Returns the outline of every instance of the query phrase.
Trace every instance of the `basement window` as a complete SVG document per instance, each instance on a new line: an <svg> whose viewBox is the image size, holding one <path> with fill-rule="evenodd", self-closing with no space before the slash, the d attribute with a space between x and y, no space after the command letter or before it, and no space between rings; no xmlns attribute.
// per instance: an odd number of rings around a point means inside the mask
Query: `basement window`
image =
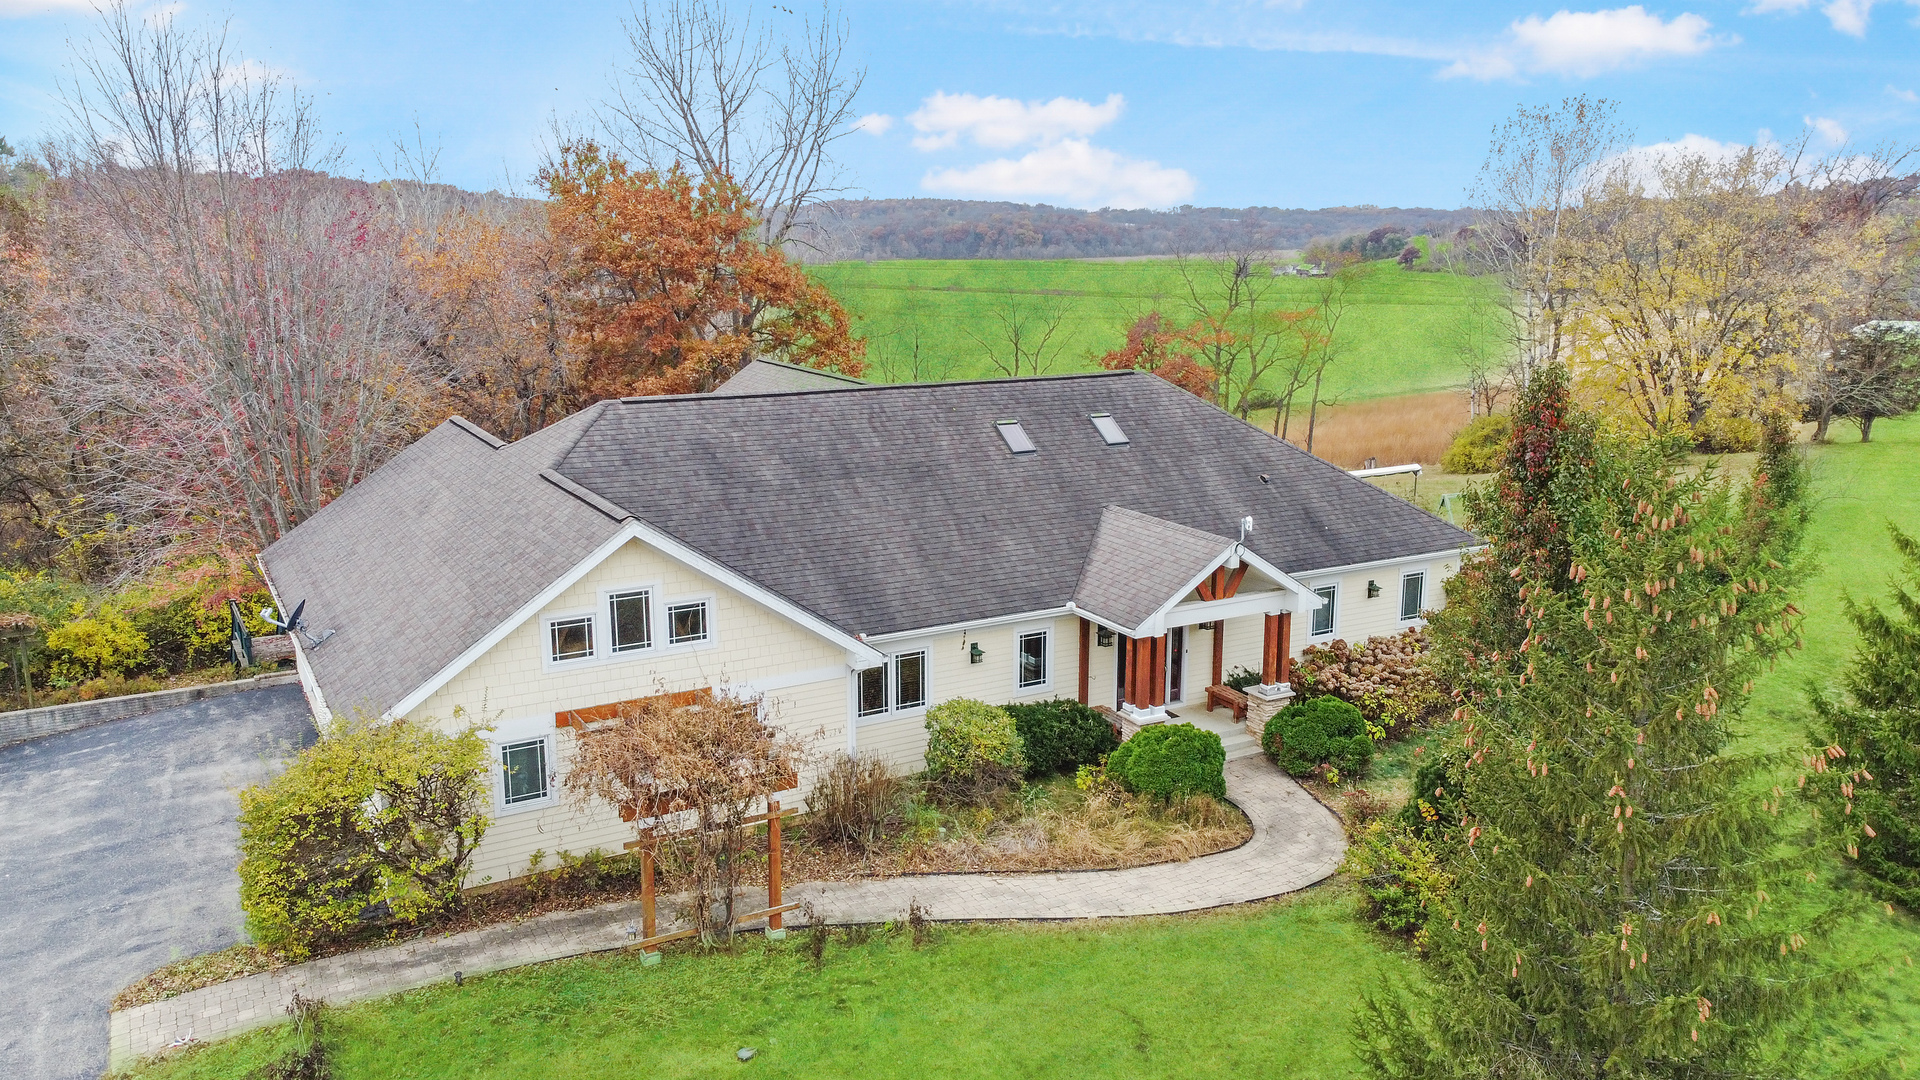
<svg viewBox="0 0 1920 1080"><path fill-rule="evenodd" d="M1012 453L1016 455L1034 454L1037 448L1017 420L1003 420L996 422L996 428Z"/></svg>
<svg viewBox="0 0 1920 1080"><path fill-rule="evenodd" d="M1107 446L1128 445L1130 441L1115 419L1108 413L1090 414L1090 419Z"/></svg>

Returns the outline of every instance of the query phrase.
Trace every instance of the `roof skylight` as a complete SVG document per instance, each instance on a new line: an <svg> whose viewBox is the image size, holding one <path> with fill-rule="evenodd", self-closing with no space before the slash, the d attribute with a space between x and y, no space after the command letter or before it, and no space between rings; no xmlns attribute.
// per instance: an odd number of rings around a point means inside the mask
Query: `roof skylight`
<svg viewBox="0 0 1920 1080"><path fill-rule="evenodd" d="M1024 455L1036 452L1036 446L1017 420L996 421L996 429L1007 445L1009 450L1016 455Z"/></svg>
<svg viewBox="0 0 1920 1080"><path fill-rule="evenodd" d="M1090 419L1107 445L1112 446L1129 444L1130 440L1112 416L1107 413L1090 414Z"/></svg>

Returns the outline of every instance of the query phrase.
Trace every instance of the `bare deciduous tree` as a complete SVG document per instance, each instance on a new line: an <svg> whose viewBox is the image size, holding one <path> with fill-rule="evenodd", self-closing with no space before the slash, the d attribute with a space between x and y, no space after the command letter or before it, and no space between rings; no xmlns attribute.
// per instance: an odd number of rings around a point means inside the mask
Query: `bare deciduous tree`
<svg viewBox="0 0 1920 1080"><path fill-rule="evenodd" d="M998 298L990 309L994 325L977 329L969 325L962 329L981 349L991 364L1006 376L1013 377L1039 375L1048 372L1066 346L1066 341L1060 338L1060 332L1070 308L1064 297L1007 290Z"/></svg>
<svg viewBox="0 0 1920 1080"><path fill-rule="evenodd" d="M794 787L806 753L802 741L764 721L759 700L705 695L689 705L664 695L625 705L615 718L577 728L578 739L561 785L576 802L609 802L642 831L658 829L686 855L694 887L690 914L706 940L730 939L747 829L743 822L775 794Z"/></svg>
<svg viewBox="0 0 1920 1080"><path fill-rule="evenodd" d="M67 124L47 150L55 188L48 209L62 330L69 344L54 387L63 411L92 447L95 489L143 539L147 554L197 544L259 548L286 532L378 465L413 433L421 389L410 369L394 296L398 243L371 189L326 176L336 157L322 149L311 101L230 51L222 33L190 34L166 14L147 20L120 2L102 12L97 40L77 53L77 80L66 88Z"/></svg>
<svg viewBox="0 0 1920 1080"><path fill-rule="evenodd" d="M1496 276L1504 284L1507 322L1523 375L1535 365L1563 357L1566 285L1559 276L1561 237L1598 167L1623 149L1628 135L1615 121L1616 103L1582 95L1563 100L1557 107L1521 108L1494 131L1487 157L1467 197L1481 214L1467 243L1470 256L1482 271Z"/></svg>
<svg viewBox="0 0 1920 1080"><path fill-rule="evenodd" d="M721 173L742 187L760 214L766 241L784 245L803 221L802 211L840 189L830 145L853 129L853 101L864 79L864 71L842 69L848 28L836 8L824 1L817 18L803 18L801 32L780 43L765 25L756 26L751 14L737 19L717 0L667 0L657 5L644 1L623 24L631 48L630 63L599 116L610 142L628 158L661 173L677 163L703 176Z"/></svg>

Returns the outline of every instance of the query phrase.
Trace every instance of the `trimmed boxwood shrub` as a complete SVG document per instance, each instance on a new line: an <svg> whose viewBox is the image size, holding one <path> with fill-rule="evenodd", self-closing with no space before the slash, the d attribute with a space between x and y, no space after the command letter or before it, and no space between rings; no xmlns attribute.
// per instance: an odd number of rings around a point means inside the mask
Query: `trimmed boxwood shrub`
<svg viewBox="0 0 1920 1080"><path fill-rule="evenodd" d="M1076 770L1079 766L1096 764L1120 744L1110 723L1095 708L1070 699L1055 699L1050 701L1003 706L1012 717L1021 740L1027 764L1026 775L1029 779Z"/></svg>
<svg viewBox="0 0 1920 1080"><path fill-rule="evenodd" d="M1206 794L1225 799L1224 770L1225 758L1223 745L1217 734L1184 723L1150 725L1142 728L1108 756L1107 772L1129 791L1157 796L1168 800L1195 794Z"/></svg>
<svg viewBox="0 0 1920 1080"><path fill-rule="evenodd" d="M925 756L927 773L933 780L974 781L989 778L991 774L1009 770L1015 778L1024 773L1027 764L1020 734L1011 715L1005 710L974 699L954 699L928 710L925 724L930 736Z"/></svg>
<svg viewBox="0 0 1920 1080"><path fill-rule="evenodd" d="M1364 716L1356 706L1333 696L1320 696L1292 703L1275 714L1264 727L1261 744L1268 757L1293 776L1306 776L1324 763L1352 776L1364 775L1371 761L1374 746L1367 733Z"/></svg>

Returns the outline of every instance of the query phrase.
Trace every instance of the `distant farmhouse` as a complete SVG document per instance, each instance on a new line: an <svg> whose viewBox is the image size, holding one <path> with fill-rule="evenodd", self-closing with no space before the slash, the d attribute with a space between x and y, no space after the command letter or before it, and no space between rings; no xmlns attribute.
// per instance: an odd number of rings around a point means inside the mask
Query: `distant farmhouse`
<svg viewBox="0 0 1920 1080"><path fill-rule="evenodd" d="M916 385L873 385L787 365L755 362L714 394L608 400L510 445L459 418L444 423L264 552L261 560L282 611L304 600L307 624L336 633L296 659L314 713L493 721L496 820L476 858L475 882L524 873L530 853L617 848L632 832L614 813L563 805L557 795L576 719L605 716L632 699L710 692L761 696L770 720L827 748L921 767L927 707L960 696L998 703L1066 696L1106 708L1123 733L1176 716L1220 724L1206 693L1240 667L1260 674L1244 705L1257 723L1287 700L1290 662L1307 642L1395 633L1438 605L1471 535L1148 374L1129 372Z"/></svg>

